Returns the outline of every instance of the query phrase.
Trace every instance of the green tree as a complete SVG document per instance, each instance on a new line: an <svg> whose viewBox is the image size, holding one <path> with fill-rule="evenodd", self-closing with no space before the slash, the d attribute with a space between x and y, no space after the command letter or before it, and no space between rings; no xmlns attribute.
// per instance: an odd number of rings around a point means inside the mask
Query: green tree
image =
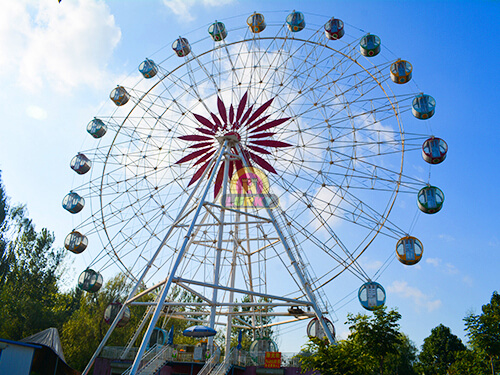
<svg viewBox="0 0 500 375"><path fill-rule="evenodd" d="M299 356L302 372L315 370L324 375L362 375L371 373L369 366L373 362L373 358L352 341L344 340L332 345L318 338L313 337L303 350Z"/></svg>
<svg viewBox="0 0 500 375"><path fill-rule="evenodd" d="M127 282L123 274L120 274L111 279L96 293L81 293L79 307L64 324L61 333L61 339L67 363L76 369L83 370L95 351L108 330L109 326L104 320L104 313L106 308L111 302L124 301L131 289L131 284ZM106 346L123 346L133 334L137 326L145 311L145 306L131 307L131 318L129 323L123 327L116 328L107 343ZM140 336L138 340L142 340Z"/></svg>
<svg viewBox="0 0 500 375"><path fill-rule="evenodd" d="M386 361L385 368L385 372L389 374L400 375L416 375L415 365L417 357L417 349L414 343L410 339L407 335L400 333L401 342L396 345L396 350L388 355Z"/></svg>
<svg viewBox="0 0 500 375"><path fill-rule="evenodd" d="M383 374L412 375L416 374L413 365L415 361L417 349L408 337L400 333L398 322L402 316L395 310L387 311L385 307L380 307L373 311L373 317L362 314L354 316L349 313L348 318L350 333L348 338L334 345L330 345L313 337L305 349L305 353L300 355L302 371L317 370L323 375L347 375L351 374L362 375Z"/></svg>
<svg viewBox="0 0 500 375"><path fill-rule="evenodd" d="M490 368L489 361L486 355L482 353L477 350L466 349L455 353L455 361L449 366L447 374L452 375L486 375L490 373Z"/></svg>
<svg viewBox="0 0 500 375"><path fill-rule="evenodd" d="M248 350L253 340L259 338L268 338L272 340L276 339L273 328L265 325L271 324L273 320L273 317L265 314L272 312L274 308L264 305L264 304L272 302L269 298L259 298L256 302L259 303L263 303L261 306L253 307L242 307L242 312L248 313L253 312L253 315L243 315L233 318L233 324L242 326L242 321L252 326L263 328L251 330L247 329L242 331L242 347L244 350ZM239 328L233 328L232 333L232 345L236 346L237 344ZM255 302L249 295L243 297L242 302L245 303Z"/></svg>
<svg viewBox="0 0 500 375"><path fill-rule="evenodd" d="M2 231L3 251L1 255L0 300L2 307L0 311L0 337L17 340L50 327L61 328L63 322L71 313L72 299L70 295L61 294L57 284L60 276L59 269L65 254L63 249L53 247L54 235L45 228L37 232L33 223L27 216L25 207L19 206L8 210L4 198L2 212L8 212L2 224Z"/></svg>
<svg viewBox="0 0 500 375"><path fill-rule="evenodd" d="M104 313L107 306L112 302L124 302L133 286L122 273L109 280L97 293L80 292L81 296L79 307L64 325L61 334L61 339L67 361L74 369L83 370L99 345L110 327L104 320ZM167 332L174 326L174 344L182 344L195 345L200 339L183 336L181 332L189 326L199 324L203 321L203 316L193 314L180 317L180 312L195 312L200 311L201 307L195 306L180 306L164 310L165 316L157 322L157 326L164 327ZM125 346L135 333L146 311L146 306L130 306L131 318L127 325L123 327L118 327L113 331L105 346ZM175 286L166 298L171 301L193 303L202 302L200 298L193 294ZM140 345L149 324L149 319L134 343L135 348ZM137 302L150 302L156 297L151 293L140 298Z"/></svg>
<svg viewBox="0 0 500 375"><path fill-rule="evenodd" d="M8 208L7 197L3 185L1 181L1 173L0 176L0 288L4 285L6 277L9 271L12 258L10 254L7 250L7 242L5 236L7 229L7 220Z"/></svg>
<svg viewBox="0 0 500 375"><path fill-rule="evenodd" d="M380 374L383 375L384 371L384 363L389 354L395 352L402 343L402 338L399 331L399 323L397 323L401 318L400 313L395 310L391 310L387 313L385 305L374 309L372 318L366 315L360 314L354 316L349 313L348 318L349 328L351 332L349 338L353 340L359 346L365 348L377 361Z"/></svg>
<svg viewBox="0 0 500 375"><path fill-rule="evenodd" d="M468 333L469 341L473 348L478 352L483 352L488 357L491 371L491 374L495 374L496 363L500 357L500 296L496 290L492 295L490 303L482 306L482 314L476 315L471 313L464 319Z"/></svg>
<svg viewBox="0 0 500 375"><path fill-rule="evenodd" d="M456 335L452 334L450 329L441 324L440 325L432 329L430 335L424 339L424 343L421 351L419 355L419 361L418 368L423 374L442 375L447 374L449 368L456 359L457 352L463 351L466 349L463 343Z"/></svg>

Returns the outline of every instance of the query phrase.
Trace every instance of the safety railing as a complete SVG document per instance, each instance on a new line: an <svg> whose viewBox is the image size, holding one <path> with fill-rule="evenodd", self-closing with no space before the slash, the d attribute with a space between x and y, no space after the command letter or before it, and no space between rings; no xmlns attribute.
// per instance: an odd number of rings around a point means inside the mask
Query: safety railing
<svg viewBox="0 0 500 375"><path fill-rule="evenodd" d="M218 347L216 350L210 358L206 361L204 366L198 373L198 375L207 375L211 373L214 368L218 365L220 358L221 351Z"/></svg>

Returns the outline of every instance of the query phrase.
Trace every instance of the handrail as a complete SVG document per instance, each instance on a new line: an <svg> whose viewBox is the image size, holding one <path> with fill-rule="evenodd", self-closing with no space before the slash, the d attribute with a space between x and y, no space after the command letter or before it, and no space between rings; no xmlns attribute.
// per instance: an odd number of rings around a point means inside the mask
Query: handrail
<svg viewBox="0 0 500 375"><path fill-rule="evenodd" d="M157 355L157 351L159 347L162 348L156 342L144 355L142 361L147 364L148 363L150 362L151 358L153 358ZM124 375L130 375L131 369L131 367L121 374Z"/></svg>
<svg viewBox="0 0 500 375"><path fill-rule="evenodd" d="M156 366L153 370L148 373L155 373L157 369L159 369L167 360L172 358L171 357L172 353L169 349L173 348L169 345L166 345L152 358L141 368L138 370L137 374L141 374L147 372L150 367ZM164 355L168 352L169 355Z"/></svg>
<svg viewBox="0 0 500 375"><path fill-rule="evenodd" d="M208 375L217 364L219 362L220 356L221 353L220 348L217 348L211 357L206 361L204 366L203 367L198 373L198 375Z"/></svg>
<svg viewBox="0 0 500 375"><path fill-rule="evenodd" d="M154 306L149 306L146 310L138 326L138 328L135 333L131 336L122 354L119 359L125 359L133 346L137 338L148 318L154 309Z"/></svg>
<svg viewBox="0 0 500 375"><path fill-rule="evenodd" d="M223 362L217 367L215 372L211 375L226 375L228 371L233 364L234 360L233 358L237 352L237 351L236 347L233 347L230 352L229 355L225 356L225 358Z"/></svg>

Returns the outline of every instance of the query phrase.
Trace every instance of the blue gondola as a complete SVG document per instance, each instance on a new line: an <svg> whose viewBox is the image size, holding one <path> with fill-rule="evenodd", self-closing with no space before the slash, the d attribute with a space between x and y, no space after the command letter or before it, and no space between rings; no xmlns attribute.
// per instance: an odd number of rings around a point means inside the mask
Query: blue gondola
<svg viewBox="0 0 500 375"><path fill-rule="evenodd" d="M225 39L227 35L227 31L223 22L216 22L210 25L208 29L208 31L214 41L221 41Z"/></svg>
<svg viewBox="0 0 500 375"><path fill-rule="evenodd" d="M188 55L191 51L191 48L189 43L187 39L185 38L180 37L174 41L172 45L172 48L179 57L184 57Z"/></svg>
<svg viewBox="0 0 500 375"><path fill-rule="evenodd" d="M286 19L286 22L288 27L291 32L297 32L303 30L305 27L305 18L302 12L293 11L293 12L288 15Z"/></svg>
<svg viewBox="0 0 500 375"><path fill-rule="evenodd" d="M423 94L419 94L413 99L412 106L412 113L416 118L421 119L429 119L434 115L435 111L436 101L432 96Z"/></svg>
<svg viewBox="0 0 500 375"><path fill-rule="evenodd" d="M379 37L375 35L371 34L368 34L361 38L360 43L360 51L363 56L370 57L376 56L380 52L381 48L381 41Z"/></svg>
<svg viewBox="0 0 500 375"><path fill-rule="evenodd" d="M138 69L144 77L144 78L148 79L153 77L156 76L157 72L158 72L158 68L154 61L146 58L139 66Z"/></svg>
<svg viewBox="0 0 500 375"><path fill-rule="evenodd" d="M80 212L83 208L85 204L85 202L84 198L73 192L71 192L64 197L62 202L63 208L70 212L74 214Z"/></svg>
<svg viewBox="0 0 500 375"><path fill-rule="evenodd" d="M86 249L88 244L88 240L86 236L81 234L77 231L72 231L71 233L66 236L64 243L65 248L70 251L76 254L78 254L82 252Z"/></svg>
<svg viewBox="0 0 500 375"><path fill-rule="evenodd" d="M152 347L155 345L161 346L165 345L168 336L166 331L165 330L158 327L155 327L152 332L150 338L148 346L148 348Z"/></svg>
<svg viewBox="0 0 500 375"><path fill-rule="evenodd" d="M378 282L369 281L361 286L358 292L358 298L362 306L366 309L372 311L377 307L385 304L386 294L384 289Z"/></svg>
<svg viewBox="0 0 500 375"><path fill-rule="evenodd" d="M412 64L407 61L399 59L399 60L393 63L390 68L390 76L392 81L398 84L402 84L406 83L410 81L412 77Z"/></svg>
<svg viewBox="0 0 500 375"><path fill-rule="evenodd" d="M438 164L444 161L447 155L448 147L447 143L443 140L435 137L431 137L424 142L422 148L422 156L424 160L428 163L433 164Z"/></svg>
<svg viewBox="0 0 500 375"><path fill-rule="evenodd" d="M116 104L114 105L120 106L125 105L129 100L130 96L129 94L123 86L118 86L112 90L110 94L110 99Z"/></svg>
<svg viewBox="0 0 500 375"><path fill-rule="evenodd" d="M91 160L84 155L85 154L79 153L74 157L73 157L70 163L70 167L77 173L81 175L87 173L91 168Z"/></svg>
<svg viewBox="0 0 500 375"><path fill-rule="evenodd" d="M255 13L250 16L249 16L247 20L247 24L252 32L255 33L259 33L263 31L266 27L266 25L265 20L263 15L259 13Z"/></svg>
<svg viewBox="0 0 500 375"><path fill-rule="evenodd" d="M325 30L325 34L328 39L332 40L336 40L342 38L342 35L343 37L345 32L344 29L344 23L340 19L332 18L324 25Z"/></svg>
<svg viewBox="0 0 500 375"><path fill-rule="evenodd" d="M406 265L413 265L417 263L421 260L423 252L423 246L421 242L417 238L409 236L405 236L399 240L396 246L396 254L400 262Z"/></svg>
<svg viewBox="0 0 500 375"><path fill-rule="evenodd" d="M89 292L94 293L98 291L102 287L103 283L103 279L102 275L98 272L91 269L87 269L81 273L78 279L78 287L83 290Z"/></svg>
<svg viewBox="0 0 500 375"><path fill-rule="evenodd" d="M100 138L106 134L107 128L107 127L102 120L95 118L87 124L87 132L95 138Z"/></svg>
<svg viewBox="0 0 500 375"><path fill-rule="evenodd" d="M417 201L419 209L425 213L430 214L436 213L440 211L443 205L444 201L444 194L439 188L432 186L426 186L419 191Z"/></svg>

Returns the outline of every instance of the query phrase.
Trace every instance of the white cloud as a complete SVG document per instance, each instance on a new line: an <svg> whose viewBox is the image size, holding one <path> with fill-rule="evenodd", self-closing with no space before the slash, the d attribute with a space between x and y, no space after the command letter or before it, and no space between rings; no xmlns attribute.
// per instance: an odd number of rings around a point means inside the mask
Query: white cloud
<svg viewBox="0 0 500 375"><path fill-rule="evenodd" d="M451 242L455 241L455 238L452 236L448 234L440 234L438 237L446 242Z"/></svg>
<svg viewBox="0 0 500 375"><path fill-rule="evenodd" d="M442 265L442 259L438 258L426 258L426 263L433 265L433 266L438 268L444 273L450 275L454 275L459 274L459 271L456 266L450 263L445 263L447 264Z"/></svg>
<svg viewBox="0 0 500 375"><path fill-rule="evenodd" d="M10 77L17 77L17 83L31 91L39 90L48 85L60 91L68 91L81 84L97 87L101 86L107 73L105 67L108 60L121 37L121 32L107 6L104 2L93 0L66 1L59 4L55 1L41 2L31 0L3 1L0 6L0 50L4 52L0 57L0 81Z"/></svg>
<svg viewBox="0 0 500 375"><path fill-rule="evenodd" d="M46 110L40 107L33 105L31 105L27 107L26 112L28 116L34 119L39 120L45 120L48 116L48 114Z"/></svg>
<svg viewBox="0 0 500 375"><path fill-rule="evenodd" d="M431 297L423 293L420 289L413 287L409 286L407 282L403 281L395 281L387 288L390 293L395 294L402 298L407 298L412 300L416 307L419 307L425 309L429 312L431 312L437 309L441 306L442 303L440 299L432 300Z"/></svg>
<svg viewBox="0 0 500 375"><path fill-rule="evenodd" d="M418 165L412 165L412 168L417 172L418 172L419 175L423 175L425 173L425 169L422 166Z"/></svg>
<svg viewBox="0 0 500 375"><path fill-rule="evenodd" d="M407 202L405 200L401 199L402 200L397 200L397 204L400 209L404 209L403 210L407 208Z"/></svg>
<svg viewBox="0 0 500 375"><path fill-rule="evenodd" d="M432 264L433 266L438 267L440 266L442 260L438 258L426 258L426 263Z"/></svg>
<svg viewBox="0 0 500 375"><path fill-rule="evenodd" d="M474 282L473 278L467 275L462 278L463 283L470 287L472 287L474 283Z"/></svg>
<svg viewBox="0 0 500 375"><path fill-rule="evenodd" d="M447 263L444 270L449 274L458 274L459 272L458 270L453 264Z"/></svg>
<svg viewBox="0 0 500 375"><path fill-rule="evenodd" d="M371 271L371 270L375 271L380 269L383 265L383 263L382 262L377 260L372 260L366 259L360 262L363 268L363 269Z"/></svg>
<svg viewBox="0 0 500 375"><path fill-rule="evenodd" d="M199 7L200 5L206 7L225 6L235 1L233 0L163 0L164 5L168 7L172 12L186 21L192 21L196 18L191 14L191 9L194 7Z"/></svg>

